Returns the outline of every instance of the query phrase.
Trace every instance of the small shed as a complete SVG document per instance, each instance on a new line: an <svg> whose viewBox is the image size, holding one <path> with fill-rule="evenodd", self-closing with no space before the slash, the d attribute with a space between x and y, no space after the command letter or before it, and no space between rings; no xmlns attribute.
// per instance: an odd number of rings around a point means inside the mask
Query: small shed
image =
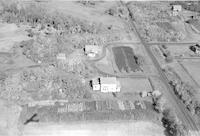
<svg viewBox="0 0 200 136"><path fill-rule="evenodd" d="M195 52L196 54L200 54L200 49L198 47Z"/></svg>

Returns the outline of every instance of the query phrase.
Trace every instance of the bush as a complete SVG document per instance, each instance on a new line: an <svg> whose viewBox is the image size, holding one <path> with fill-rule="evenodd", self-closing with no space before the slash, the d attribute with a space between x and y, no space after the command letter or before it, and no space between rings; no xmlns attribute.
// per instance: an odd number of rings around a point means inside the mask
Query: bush
<svg viewBox="0 0 200 136"><path fill-rule="evenodd" d="M167 49L167 46L163 44L162 47L163 49Z"/></svg>
<svg viewBox="0 0 200 136"><path fill-rule="evenodd" d="M165 108L166 101L163 96L159 96L161 97L153 97L153 102L154 110L158 112L158 113L162 113Z"/></svg>
<svg viewBox="0 0 200 136"><path fill-rule="evenodd" d="M145 58L144 60L143 56L139 55L135 55L135 58L136 62L139 66L143 66L145 62Z"/></svg>
<svg viewBox="0 0 200 136"><path fill-rule="evenodd" d="M163 112L163 116L162 121L165 128L166 128L166 132L167 132L169 136L186 136L188 135L188 131L186 127L182 124L178 123L178 122L175 116L174 117L174 113L169 109L165 109Z"/></svg>

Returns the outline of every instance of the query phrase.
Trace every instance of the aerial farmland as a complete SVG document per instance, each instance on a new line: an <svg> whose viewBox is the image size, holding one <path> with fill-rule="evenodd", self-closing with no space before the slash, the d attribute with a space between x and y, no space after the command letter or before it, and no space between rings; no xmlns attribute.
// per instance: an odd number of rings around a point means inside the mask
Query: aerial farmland
<svg viewBox="0 0 200 136"><path fill-rule="evenodd" d="M158 1L151 2L129 1L88 1L82 0L78 1L34 0L0 0L0 7L0 112L0 136L44 136L85 135L103 135L108 136L112 135L127 136L135 135L148 136L199 136L200 118L200 96L199 71L200 63L199 58L200 51L198 27L199 19L198 14L190 9L185 8L181 2L176 5L172 2Z"/></svg>

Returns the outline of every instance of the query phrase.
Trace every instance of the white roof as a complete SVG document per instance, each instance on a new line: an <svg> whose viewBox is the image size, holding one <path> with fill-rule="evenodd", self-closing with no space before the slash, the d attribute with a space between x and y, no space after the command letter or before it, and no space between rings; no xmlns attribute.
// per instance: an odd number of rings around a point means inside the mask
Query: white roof
<svg viewBox="0 0 200 136"><path fill-rule="evenodd" d="M181 5L173 5L173 10L181 11L182 7Z"/></svg>
<svg viewBox="0 0 200 136"><path fill-rule="evenodd" d="M65 53L61 53L57 54L57 59L66 59L66 57Z"/></svg>
<svg viewBox="0 0 200 136"><path fill-rule="evenodd" d="M117 84L117 80L116 77L101 77L100 79L100 83L103 84Z"/></svg>
<svg viewBox="0 0 200 136"><path fill-rule="evenodd" d="M101 47L97 45L85 45L85 51L88 52L99 52L101 49Z"/></svg>

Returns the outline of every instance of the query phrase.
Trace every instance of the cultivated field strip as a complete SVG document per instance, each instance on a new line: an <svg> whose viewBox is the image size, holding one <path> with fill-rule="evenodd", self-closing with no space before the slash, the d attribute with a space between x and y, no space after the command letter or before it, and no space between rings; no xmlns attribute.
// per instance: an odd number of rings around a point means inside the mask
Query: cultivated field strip
<svg viewBox="0 0 200 136"><path fill-rule="evenodd" d="M96 101L78 102L62 102L58 103L58 102L54 103L54 105L42 105L44 106L35 105L32 107L28 106L24 106L23 110L21 114L20 119L21 123L25 122L31 117L35 114L37 114L36 119L38 119L40 123L41 122L61 122L72 121L99 120L134 120L151 119L155 121L156 119L157 113L153 112L153 111L151 103L144 101L138 102L140 101L116 100L118 101L112 100L104 100L100 101Z"/></svg>
<svg viewBox="0 0 200 136"><path fill-rule="evenodd" d="M132 48L130 47L124 46L121 46L117 47L113 47L112 49L113 51L116 64L120 72L123 72L124 71L128 73L131 71L134 72L136 72L140 70L140 67L137 61L137 58L134 53Z"/></svg>

